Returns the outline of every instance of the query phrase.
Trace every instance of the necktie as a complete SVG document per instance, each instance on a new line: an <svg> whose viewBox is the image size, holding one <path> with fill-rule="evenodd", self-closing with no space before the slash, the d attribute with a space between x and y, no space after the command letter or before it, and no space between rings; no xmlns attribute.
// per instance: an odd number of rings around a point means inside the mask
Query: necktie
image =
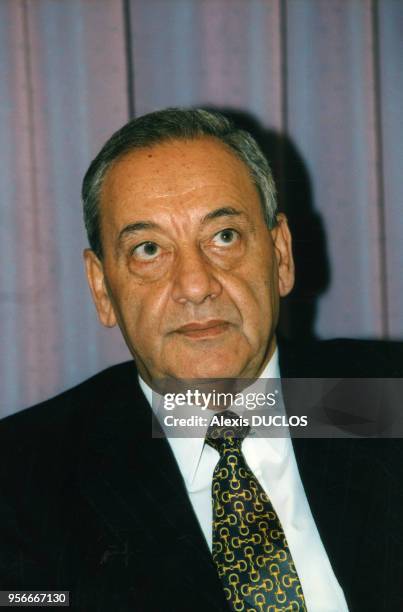
<svg viewBox="0 0 403 612"><path fill-rule="evenodd" d="M220 422L224 419L230 419L232 424L214 425L209 427L205 441L219 452L220 457L214 471L212 486L213 516L213 557L223 584L225 595L231 609L237 612L288 612L307 611L302 589L280 521L268 497L246 463L241 448L243 440L249 432L249 427L235 424L240 420L233 412L225 411L219 415Z"/></svg>

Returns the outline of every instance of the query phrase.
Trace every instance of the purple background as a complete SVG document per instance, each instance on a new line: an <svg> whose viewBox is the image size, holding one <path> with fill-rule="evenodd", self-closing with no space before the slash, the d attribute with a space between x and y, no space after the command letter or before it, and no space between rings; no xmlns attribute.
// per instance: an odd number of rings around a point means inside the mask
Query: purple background
<svg viewBox="0 0 403 612"><path fill-rule="evenodd" d="M1 142L0 275L0 415L4 415L46 398L129 355L118 332L99 327L84 276L81 253L86 244L81 218L80 183L88 164L106 138L130 117L170 105L207 105L249 112L264 130L270 128L288 136L302 158L310 183L312 208L320 218L326 244L329 277L318 298L313 330L320 337L403 338L403 2L396 0L125 0L3 0L0 4L0 134ZM303 250L303 227L300 223L299 238Z"/></svg>

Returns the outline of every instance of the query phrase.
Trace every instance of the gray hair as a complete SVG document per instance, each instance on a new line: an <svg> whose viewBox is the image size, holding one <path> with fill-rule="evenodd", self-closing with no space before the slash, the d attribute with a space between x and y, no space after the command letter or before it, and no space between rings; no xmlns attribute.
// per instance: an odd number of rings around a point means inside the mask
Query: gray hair
<svg viewBox="0 0 403 612"><path fill-rule="evenodd" d="M111 136L90 165L83 180L82 199L85 225L90 246L98 258L102 259L102 248L99 206L100 193L106 173L114 162L130 151L148 147L171 140L185 139L189 140L205 137L214 137L229 147L248 168L252 179L259 193L264 217L269 228L275 227L277 206L275 185L269 165L264 155L253 137L247 132L237 128L232 122L220 113L198 109L169 108L142 116L129 122Z"/></svg>

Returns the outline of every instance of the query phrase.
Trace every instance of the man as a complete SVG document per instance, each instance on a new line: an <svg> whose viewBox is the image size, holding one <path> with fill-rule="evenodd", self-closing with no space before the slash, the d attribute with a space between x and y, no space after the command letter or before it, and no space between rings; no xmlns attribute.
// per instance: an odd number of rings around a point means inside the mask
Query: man
<svg viewBox="0 0 403 612"><path fill-rule="evenodd" d="M118 323L135 361L111 368L56 398L2 422L0 588L20 590L70 590L73 610L209 610L327 611L397 609L402 602L402 532L400 526L402 488L401 447L393 441L353 440L294 440L256 440L246 433L238 445L230 435L231 450L246 475L239 493L246 499L256 490L271 533L286 533L279 543L267 537L263 544L271 562L254 574L262 555L262 539L251 519L249 547L239 545L239 534L232 537L227 560L218 557L227 543L217 515L222 507L215 496L217 479L229 469L216 470L229 453L216 447L208 430L204 439L151 439L151 390L162 380L296 376L401 376L392 347L379 352L376 343L332 342L300 348L277 345L276 334L280 298L291 291L294 278L291 238L285 215L277 214L274 186L267 163L251 136L237 129L217 113L169 109L136 119L114 134L90 166L83 183L84 215L90 246L84 253L88 280L101 323L110 328ZM281 557L290 570L283 574Z"/></svg>

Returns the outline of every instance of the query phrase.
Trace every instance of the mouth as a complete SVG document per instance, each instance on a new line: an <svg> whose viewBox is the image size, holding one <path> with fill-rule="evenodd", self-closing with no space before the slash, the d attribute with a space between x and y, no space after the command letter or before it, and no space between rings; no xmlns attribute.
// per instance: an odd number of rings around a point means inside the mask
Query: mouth
<svg viewBox="0 0 403 612"><path fill-rule="evenodd" d="M196 322L187 324L175 330L177 333L186 337L195 339L200 338L208 338L217 336L225 332L228 328L230 324L226 321L222 320L210 320L205 322Z"/></svg>

